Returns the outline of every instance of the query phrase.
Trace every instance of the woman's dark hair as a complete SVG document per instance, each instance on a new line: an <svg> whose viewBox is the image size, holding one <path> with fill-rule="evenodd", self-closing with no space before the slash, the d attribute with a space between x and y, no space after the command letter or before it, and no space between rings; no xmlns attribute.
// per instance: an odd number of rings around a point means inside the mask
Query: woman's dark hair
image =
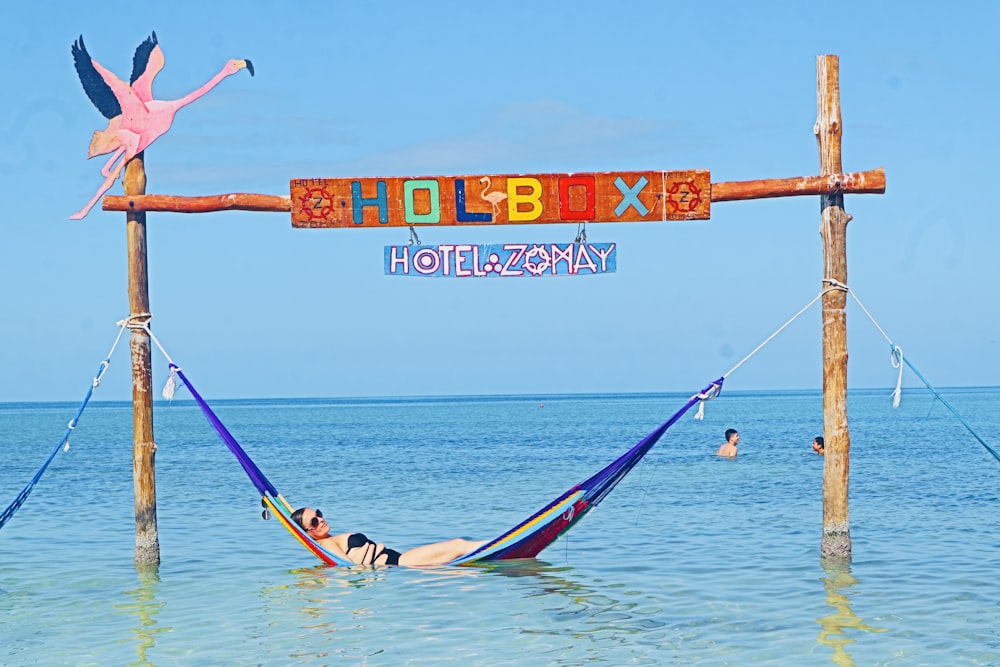
<svg viewBox="0 0 1000 667"><path fill-rule="evenodd" d="M291 514L292 520L301 528L305 530L306 528L303 523L302 518L303 513L306 508L300 508L296 510Z"/></svg>

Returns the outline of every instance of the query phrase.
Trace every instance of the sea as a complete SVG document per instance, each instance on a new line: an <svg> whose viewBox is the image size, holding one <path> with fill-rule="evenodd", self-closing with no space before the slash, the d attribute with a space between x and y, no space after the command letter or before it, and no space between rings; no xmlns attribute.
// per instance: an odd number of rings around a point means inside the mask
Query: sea
<svg viewBox="0 0 1000 667"><path fill-rule="evenodd" d="M130 403L92 401L26 503L0 531L0 665L390 665L753 665L1000 666L1000 464L971 433L1000 450L1000 387L939 389L954 412L923 387L905 389L896 409L888 388L849 391L851 558L821 558L824 461L810 446L823 429L820 391L725 392L705 405L704 420L689 412L595 510L536 558L475 567L328 567L317 560L274 520L263 520L260 498L234 458L186 395L154 404L155 470L159 564L136 564ZM485 539L499 535L627 450L682 406L690 394L490 396L210 401L219 417L291 505L320 507L336 531L357 531L399 550L454 537ZM76 403L0 403L0 507L6 507L46 460L77 410ZM729 427L741 432L740 455L732 461L713 456Z"/></svg>

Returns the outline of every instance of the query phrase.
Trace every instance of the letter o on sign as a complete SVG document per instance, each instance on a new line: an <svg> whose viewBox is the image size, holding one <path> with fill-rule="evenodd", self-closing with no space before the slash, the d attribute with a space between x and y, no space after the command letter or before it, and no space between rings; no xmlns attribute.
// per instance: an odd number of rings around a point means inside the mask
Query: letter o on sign
<svg viewBox="0 0 1000 667"><path fill-rule="evenodd" d="M438 271L440 267L440 257L436 249L430 248L423 248L414 253L412 259L412 263L414 268L417 272L425 275L434 273Z"/></svg>

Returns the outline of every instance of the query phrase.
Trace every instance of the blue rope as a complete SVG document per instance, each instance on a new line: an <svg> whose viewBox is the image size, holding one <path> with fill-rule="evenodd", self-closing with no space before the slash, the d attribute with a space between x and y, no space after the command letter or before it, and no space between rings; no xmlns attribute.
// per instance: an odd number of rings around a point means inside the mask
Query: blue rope
<svg viewBox="0 0 1000 667"><path fill-rule="evenodd" d="M0 530L24 503L42 476L61 448L68 444L69 436L77 424L83 412L110 363L110 356L101 362L98 372L91 384L74 418L69 423L65 432L45 462L31 480L18 495L15 499L0 515Z"/></svg>
<svg viewBox="0 0 1000 667"><path fill-rule="evenodd" d="M1000 454L986 443L975 431L972 427L942 395L930 384L913 364L904 355L903 360L906 364L917 376L941 403L952 412L952 413L982 446L998 461L1000 461Z"/></svg>

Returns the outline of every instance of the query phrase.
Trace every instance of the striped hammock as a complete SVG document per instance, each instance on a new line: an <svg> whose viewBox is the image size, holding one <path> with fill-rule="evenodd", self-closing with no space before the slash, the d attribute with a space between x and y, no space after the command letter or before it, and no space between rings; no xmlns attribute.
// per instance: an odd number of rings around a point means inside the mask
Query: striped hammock
<svg viewBox="0 0 1000 667"><path fill-rule="evenodd" d="M675 414L617 459L591 477L569 489L547 505L511 529L473 551L450 561L449 566L534 557L570 529L605 498L659 440L668 429L696 404L715 396L720 392L724 378L719 378L689 399ZM176 374L188 389L207 419L237 459L250 479L262 496L262 503L300 543L328 565L349 565L354 564L333 554L318 544L299 526L291 519L292 508L250 458L177 366L171 362L169 371Z"/></svg>

